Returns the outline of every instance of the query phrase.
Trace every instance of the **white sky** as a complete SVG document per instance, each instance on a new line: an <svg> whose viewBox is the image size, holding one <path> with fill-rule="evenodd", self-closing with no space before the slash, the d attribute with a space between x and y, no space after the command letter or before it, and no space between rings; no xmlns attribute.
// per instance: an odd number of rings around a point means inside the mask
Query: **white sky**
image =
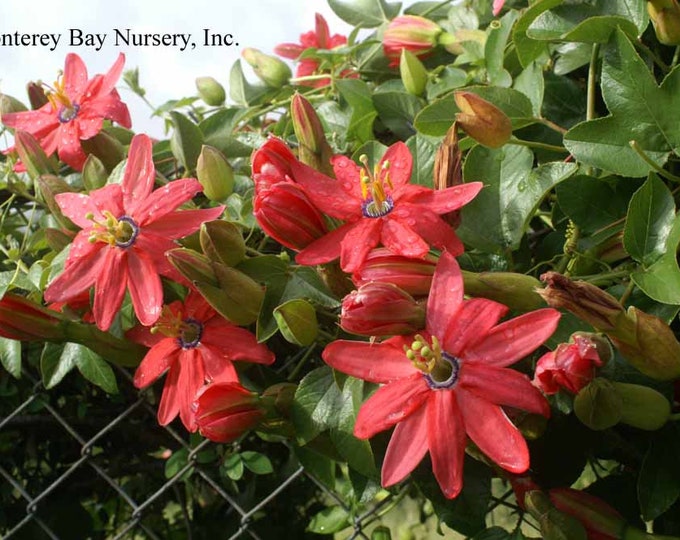
<svg viewBox="0 0 680 540"><path fill-rule="evenodd" d="M84 59L90 74L105 73L122 51L126 56L126 69L139 67L141 86L147 90L147 99L156 106L169 100L195 95L195 78L201 76L213 76L228 89L229 70L244 47L255 47L271 55L275 45L285 42L297 42L300 34L314 28L314 12L320 12L326 17L332 33L348 34L351 28L335 16L324 0L169 0L157 1L122 0L0 0L0 33L46 33L63 34L55 51L43 46L0 47L0 91L28 103L24 87L28 81L40 79L51 85L68 52L76 52ZM195 49L182 51L172 47L116 47L114 43L114 28L142 33L191 33L197 45ZM149 106L119 83L122 98L129 106L135 132L144 131L155 136L162 136L163 124L160 118L151 119ZM97 52L92 46L68 47L71 27L92 34L108 34L103 47ZM233 34L239 47L203 47L203 28L223 34ZM246 71L249 78L255 79L251 72Z"/></svg>

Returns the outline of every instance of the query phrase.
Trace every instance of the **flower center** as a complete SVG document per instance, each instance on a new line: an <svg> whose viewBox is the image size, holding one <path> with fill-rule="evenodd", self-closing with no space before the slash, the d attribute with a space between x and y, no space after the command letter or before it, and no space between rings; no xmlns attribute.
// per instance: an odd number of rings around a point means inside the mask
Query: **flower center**
<svg viewBox="0 0 680 540"><path fill-rule="evenodd" d="M389 174L389 161L383 161L380 166L376 165L372 172L368 164L368 159L366 155L361 155L360 160L364 166L360 172L360 176L362 196L363 200L362 205L362 212L364 217L373 218L378 218L386 215L394 208L394 203L392 197L386 192L385 185L390 189L394 189Z"/></svg>
<svg viewBox="0 0 680 540"><path fill-rule="evenodd" d="M61 123L67 123L76 118L80 108L78 104L73 104L71 107L63 106L59 109L58 118Z"/></svg>
<svg viewBox="0 0 680 540"><path fill-rule="evenodd" d="M168 306L164 306L162 310L161 315L156 323L150 330L152 334L159 332L168 337L176 338L179 345L184 349L192 349L200 345L200 342L204 328L202 323L196 319L190 317L184 318L181 311L176 312Z"/></svg>
<svg viewBox="0 0 680 540"><path fill-rule="evenodd" d="M404 349L407 357L417 369L421 371L428 385L433 389L450 389L457 383L459 376L461 360L453 356L442 350L438 339L434 336L431 337L431 344L421 335L417 334L410 348L404 345Z"/></svg>
<svg viewBox="0 0 680 540"><path fill-rule="evenodd" d="M111 246L116 246L122 248L127 248L133 245L139 235L140 229L134 220L130 217L125 215L117 218L108 211L102 212L106 220L95 220L94 215L90 213L86 215L87 219L93 222L92 230L88 240L92 243L99 242L103 242L107 243Z"/></svg>
<svg viewBox="0 0 680 540"><path fill-rule="evenodd" d="M80 108L78 104L73 103L66 93L63 72L60 72L57 79L51 88L49 85L43 84L46 96L52 106L53 110L57 112L57 117L61 123L67 123L74 119L77 115Z"/></svg>

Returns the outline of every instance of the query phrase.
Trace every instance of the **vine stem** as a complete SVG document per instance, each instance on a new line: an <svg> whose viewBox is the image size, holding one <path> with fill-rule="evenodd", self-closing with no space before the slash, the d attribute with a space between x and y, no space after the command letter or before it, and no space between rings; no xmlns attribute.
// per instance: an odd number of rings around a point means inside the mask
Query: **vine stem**
<svg viewBox="0 0 680 540"><path fill-rule="evenodd" d="M646 152L642 149L636 140L629 141L629 146L652 168L661 176L672 182L680 183L680 177L678 177L665 170L661 167L648 156Z"/></svg>
<svg viewBox="0 0 680 540"><path fill-rule="evenodd" d="M517 137L512 137L507 143L521 146L525 146L530 148L534 148L552 151L564 153L569 153L564 147L560 146L552 145L533 141L529 141L516 138Z"/></svg>

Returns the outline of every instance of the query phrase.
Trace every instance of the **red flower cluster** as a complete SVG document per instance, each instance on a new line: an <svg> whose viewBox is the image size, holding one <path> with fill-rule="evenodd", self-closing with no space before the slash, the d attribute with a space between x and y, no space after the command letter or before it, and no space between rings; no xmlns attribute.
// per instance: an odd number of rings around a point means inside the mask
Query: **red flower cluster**
<svg viewBox="0 0 680 540"><path fill-rule="evenodd" d="M349 273L358 271L371 250L381 244L395 254L412 258L424 258L432 245L456 255L463 253L463 246L453 230L440 216L460 208L475 197L482 187L481 182L473 182L435 191L424 186L410 184L413 159L407 146L402 141L392 145L372 171L365 160L361 167L345 156L336 156L331 160L336 179L331 178L298 161L280 140L272 139L253 157L253 169L256 186L256 216L263 228L286 245L301 249L296 258L298 264L313 265L331 262L339 257L342 269ZM304 203L296 204L294 216L290 208L280 204L278 216L281 227L274 230L272 219L261 219L264 212L262 202L266 195L266 186L277 185L284 179L303 189L305 194ZM342 221L343 225L320 237L323 222L319 220L320 214ZM298 234L290 236L292 229L287 226L293 219L298 226Z"/></svg>
<svg viewBox="0 0 680 540"><path fill-rule="evenodd" d="M76 170L81 171L87 157L81 146L81 141L94 137L102 128L104 118L111 120L129 129L131 124L128 108L121 100L115 85L122 71L125 59L122 53L106 75L98 74L89 80L86 66L78 55L72 53L67 55L63 74L47 92L48 103L34 111L3 114L1 119L3 124L14 129L28 132L37 139L48 156L56 151L60 160Z"/></svg>

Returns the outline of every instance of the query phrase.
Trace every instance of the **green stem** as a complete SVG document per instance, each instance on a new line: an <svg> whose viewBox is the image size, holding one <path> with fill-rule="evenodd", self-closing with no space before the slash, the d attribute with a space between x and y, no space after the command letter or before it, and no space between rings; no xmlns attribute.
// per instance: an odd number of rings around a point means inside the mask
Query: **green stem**
<svg viewBox="0 0 680 540"><path fill-rule="evenodd" d="M297 380L297 377L303 366L304 366L314 350L317 344L313 344L309 346L302 357L298 362L293 370L290 374L287 379L289 381L293 381Z"/></svg>
<svg viewBox="0 0 680 540"><path fill-rule="evenodd" d="M628 284L625 290L618 301L622 304L620 305L625 305L626 302L633 291L635 286L634 282L631 280Z"/></svg>
<svg viewBox="0 0 680 540"><path fill-rule="evenodd" d="M587 101L586 120L591 120L595 118L596 114L595 109L596 105L597 87L597 65L600 49L600 44L598 43L593 45L589 67L588 74Z"/></svg>
<svg viewBox="0 0 680 540"><path fill-rule="evenodd" d="M538 121L538 122L555 131L561 134L565 134L568 130L547 119L540 117L534 119Z"/></svg>
<svg viewBox="0 0 680 540"><path fill-rule="evenodd" d="M637 141L631 140L628 145L653 169L661 176L672 182L680 183L680 178L672 174L665 170L650 158L646 153L640 146Z"/></svg>
<svg viewBox="0 0 680 540"><path fill-rule="evenodd" d="M664 62L650 49L640 41L636 41L636 46L642 50L652 58L653 62L659 66L664 72L669 72L671 68Z"/></svg>
<svg viewBox="0 0 680 540"><path fill-rule="evenodd" d="M547 150L551 151L565 153L569 153L564 147L542 143L534 141L528 141L512 137L508 144L512 144L532 148Z"/></svg>

